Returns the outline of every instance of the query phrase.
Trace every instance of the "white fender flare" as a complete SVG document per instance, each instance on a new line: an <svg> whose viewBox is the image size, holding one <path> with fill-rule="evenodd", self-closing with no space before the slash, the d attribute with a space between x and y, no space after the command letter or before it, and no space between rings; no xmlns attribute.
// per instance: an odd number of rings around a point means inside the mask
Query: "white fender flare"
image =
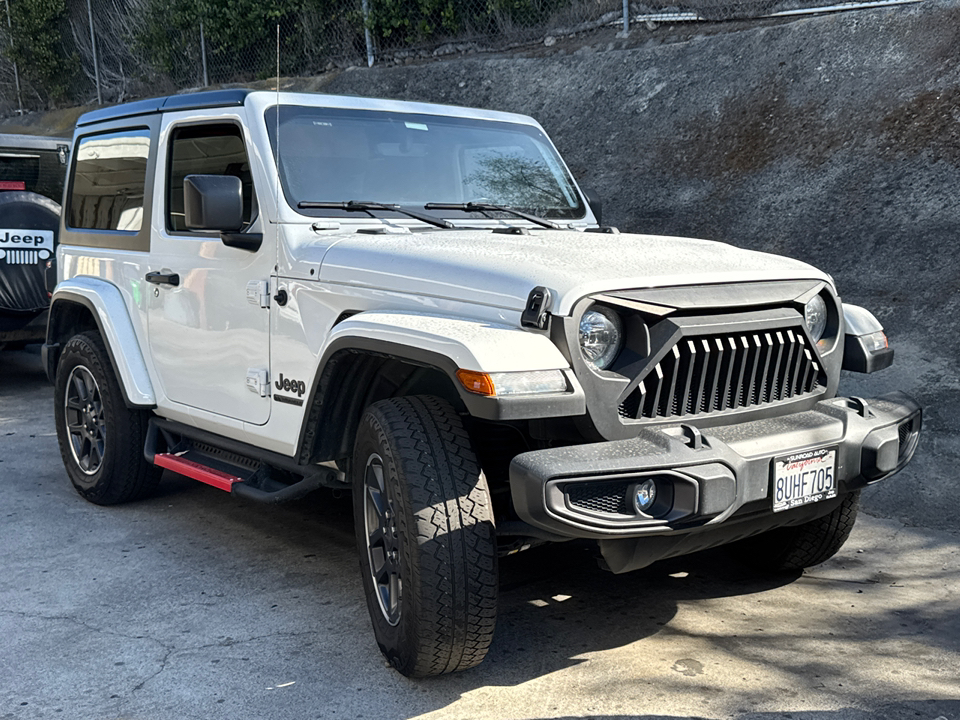
<svg viewBox="0 0 960 720"><path fill-rule="evenodd" d="M117 378L129 406L136 407L156 407L156 397L135 329L129 316L123 296L115 285L102 279L90 277L76 277L59 283L51 299L49 328L55 328L57 312L66 302L82 305L91 312L107 348ZM66 341L70 338L51 338L48 333L47 345Z"/></svg>

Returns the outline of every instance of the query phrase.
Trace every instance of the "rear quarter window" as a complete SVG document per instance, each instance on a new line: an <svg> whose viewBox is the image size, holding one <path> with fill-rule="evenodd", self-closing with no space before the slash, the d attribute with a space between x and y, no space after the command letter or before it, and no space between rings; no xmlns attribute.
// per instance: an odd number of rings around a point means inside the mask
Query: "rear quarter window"
<svg viewBox="0 0 960 720"><path fill-rule="evenodd" d="M75 148L74 174L70 192L68 222L69 227L79 229L138 232L143 222L144 197L150 145L149 129L142 128L89 136L78 139Z"/></svg>

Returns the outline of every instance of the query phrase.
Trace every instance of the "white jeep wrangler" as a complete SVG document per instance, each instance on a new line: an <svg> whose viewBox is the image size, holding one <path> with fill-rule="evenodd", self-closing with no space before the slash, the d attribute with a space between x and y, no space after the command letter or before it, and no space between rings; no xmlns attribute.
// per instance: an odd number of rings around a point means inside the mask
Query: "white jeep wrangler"
<svg viewBox="0 0 960 720"><path fill-rule="evenodd" d="M278 503L322 487L352 489L362 577L376 638L384 654L402 674L420 676L463 670L481 662L494 635L500 556L546 542L595 539L606 567L619 574L664 558L730 542L748 560L766 569L796 569L822 562L840 549L854 522L860 488L898 472L914 454L920 430L921 408L903 393L869 399L836 397L841 368L870 373L893 361L882 328L868 311L841 303L829 276L801 262L700 240L622 234L601 225L599 200L586 200L540 125L526 116L453 107L319 95L225 90L124 104L83 115L76 130L60 231L59 282L52 301L44 361L55 388L57 430L66 471L81 496L100 505L129 501L151 492L164 468L252 500Z"/></svg>

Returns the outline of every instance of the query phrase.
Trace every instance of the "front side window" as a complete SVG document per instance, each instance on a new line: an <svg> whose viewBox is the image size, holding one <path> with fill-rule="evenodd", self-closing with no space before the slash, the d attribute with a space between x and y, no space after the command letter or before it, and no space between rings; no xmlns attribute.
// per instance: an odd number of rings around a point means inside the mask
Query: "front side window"
<svg viewBox="0 0 960 720"><path fill-rule="evenodd" d="M295 208L302 202L374 201L421 209L428 203L486 202L511 207L547 217L571 219L585 216L585 208L557 153L540 129L519 123L390 112L291 106L280 106L278 134L276 106L264 112L274 152L278 154L281 185L288 203ZM300 208L300 212L308 214L319 212Z"/></svg>
<svg viewBox="0 0 960 720"><path fill-rule="evenodd" d="M139 231L142 225L145 184L150 145L149 131L145 128L79 138L77 143L75 167L69 206L69 226L76 229Z"/></svg>
<svg viewBox="0 0 960 720"><path fill-rule="evenodd" d="M244 224L250 223L256 211L255 196L250 168L240 129L236 124L195 125L177 128L172 135L168 176L167 227L171 232L187 232L184 213L184 178L189 175L232 175L241 179L243 194Z"/></svg>

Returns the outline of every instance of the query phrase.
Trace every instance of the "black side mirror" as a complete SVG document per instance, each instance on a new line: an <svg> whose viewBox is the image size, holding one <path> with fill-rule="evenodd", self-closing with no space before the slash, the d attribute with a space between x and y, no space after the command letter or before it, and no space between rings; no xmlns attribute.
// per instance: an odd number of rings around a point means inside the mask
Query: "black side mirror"
<svg viewBox="0 0 960 720"><path fill-rule="evenodd" d="M243 224L243 208L242 185L240 178L228 175L189 175L184 178L184 200L185 222L188 229L233 232L240 230Z"/></svg>
<svg viewBox="0 0 960 720"><path fill-rule="evenodd" d="M596 191L591 189L583 189L582 191L595 217L597 224L602 226L602 199Z"/></svg>

